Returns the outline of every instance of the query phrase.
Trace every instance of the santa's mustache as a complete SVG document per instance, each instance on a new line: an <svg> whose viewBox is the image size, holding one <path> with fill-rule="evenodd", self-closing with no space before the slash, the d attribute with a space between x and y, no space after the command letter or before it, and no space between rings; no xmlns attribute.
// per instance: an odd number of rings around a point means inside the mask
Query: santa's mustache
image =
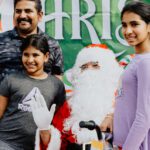
<svg viewBox="0 0 150 150"><path fill-rule="evenodd" d="M21 21L25 21L30 23L31 25L32 21L33 20L24 18L21 18L17 19L17 21L18 25Z"/></svg>

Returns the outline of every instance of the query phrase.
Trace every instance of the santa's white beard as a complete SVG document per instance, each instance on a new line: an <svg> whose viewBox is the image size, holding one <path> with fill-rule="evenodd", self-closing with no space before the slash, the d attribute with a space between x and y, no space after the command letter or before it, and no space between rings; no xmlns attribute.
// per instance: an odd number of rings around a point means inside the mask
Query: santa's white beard
<svg viewBox="0 0 150 150"><path fill-rule="evenodd" d="M114 98L114 93L116 89L117 85L115 82L117 80L115 79L112 80L112 76L107 75L105 71L99 70L90 69L86 70L78 76L78 79L75 86L74 93L73 97L68 101L72 111L71 112L71 116L65 122L64 127L65 125L65 130L69 130L71 127L73 134L77 135L81 134L81 130L79 127L79 122L81 121L85 121L94 120L99 126L102 121L111 108L112 106L112 102ZM84 140L85 138L86 136L84 131L84 135L82 135L84 139L80 139L78 136L78 143L87 142L89 141ZM90 131L87 131L87 129L81 129L84 130L85 130L91 135ZM88 140L91 140L91 138L88 138Z"/></svg>

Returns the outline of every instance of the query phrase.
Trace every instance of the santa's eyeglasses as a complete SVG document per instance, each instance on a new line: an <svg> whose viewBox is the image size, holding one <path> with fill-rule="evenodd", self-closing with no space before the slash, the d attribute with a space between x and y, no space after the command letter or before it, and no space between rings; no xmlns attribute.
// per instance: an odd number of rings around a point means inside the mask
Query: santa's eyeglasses
<svg viewBox="0 0 150 150"><path fill-rule="evenodd" d="M93 61L86 63L81 66L80 65L81 71L83 71L90 68L93 69L99 69L100 67L100 66L98 61L94 62Z"/></svg>

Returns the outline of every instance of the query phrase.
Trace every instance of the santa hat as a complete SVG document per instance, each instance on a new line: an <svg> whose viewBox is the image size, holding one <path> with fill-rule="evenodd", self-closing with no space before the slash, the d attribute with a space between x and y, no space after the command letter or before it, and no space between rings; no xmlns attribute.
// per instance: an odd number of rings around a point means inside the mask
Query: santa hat
<svg viewBox="0 0 150 150"><path fill-rule="evenodd" d="M78 54L76 59L75 64L72 69L72 75L70 79L71 83L73 83L75 79L76 79L78 75L81 71L80 67L84 64L85 64L92 61L97 62L99 62L100 68L103 69L107 70L107 69L109 70L111 65L113 68L114 69L118 69L119 63L116 63L116 60L117 62L114 52L109 49L108 49L106 45L102 44L93 44L91 45L90 45L82 49ZM104 68L102 67L105 66ZM120 70L119 71L120 73Z"/></svg>
<svg viewBox="0 0 150 150"><path fill-rule="evenodd" d="M106 46L107 45L101 44L96 44L98 45L93 44L91 45L90 45L84 48L78 53L74 67L78 67L78 68L84 64L89 62L91 61L95 61L93 62L98 61L100 64L102 61L103 59L104 61L106 54L108 58L108 55L114 56L113 57L115 60L115 55L113 55L113 52L109 50Z"/></svg>

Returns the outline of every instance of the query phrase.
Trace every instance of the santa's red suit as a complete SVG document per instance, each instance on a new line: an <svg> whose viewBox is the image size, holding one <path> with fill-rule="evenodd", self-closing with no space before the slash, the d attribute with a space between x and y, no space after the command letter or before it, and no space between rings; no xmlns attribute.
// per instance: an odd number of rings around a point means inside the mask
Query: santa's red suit
<svg viewBox="0 0 150 150"><path fill-rule="evenodd" d="M47 147L41 149L44 150L66 150L67 146L71 143L75 143L80 144L86 143L92 140L97 140L97 135L95 130L91 131L92 130L84 129L79 127L79 121L86 121L93 120L96 124L100 125L103 120L112 107L112 102L114 99L114 94L117 88L117 84L122 70L119 66L112 51L106 49L106 48L99 47L95 47L91 47L85 48L78 53L77 59L72 71L73 76L71 78L74 89L72 97L64 103L62 107L57 111L53 119L51 129L51 138L49 143ZM92 70L86 70L82 72L80 66L90 61L94 62L98 62L101 68L97 70L90 69ZM37 130L36 143L36 150L39 150L40 140L39 132Z"/></svg>
<svg viewBox="0 0 150 150"><path fill-rule="evenodd" d="M40 138L39 132L37 129L36 136L36 143L35 143L36 145L35 150L66 150L66 149L68 145L68 144L72 143L76 143L76 138L74 134L73 134L71 130L70 130L67 132L64 131L64 120L69 117L71 112L71 108L69 106L68 102L66 101L63 105L56 113L53 119L51 129L51 139L50 143L46 146L45 146L41 143Z"/></svg>
<svg viewBox="0 0 150 150"><path fill-rule="evenodd" d="M71 109L67 101L66 101L56 114L54 117L53 122L52 122L55 127L61 132L61 150L66 150L66 146L67 147L69 143L76 143L76 137L72 132L71 130L67 131L68 132L64 131L64 120L68 118L69 117L71 113Z"/></svg>
<svg viewBox="0 0 150 150"><path fill-rule="evenodd" d="M43 147L42 143L41 145L41 149L39 150L66 150L69 145L73 143L84 144L82 143L87 142L91 140L97 140L97 136L96 132L92 131L90 131L87 129L85 129L89 131L89 132L86 136L86 134L87 133L83 132L84 135L80 137L78 137L79 139L77 140L77 135L73 133L72 128L68 129L70 130L65 130L64 128L65 124L65 120L70 117L71 113L71 109L70 105L67 100L63 105L56 113L53 119L52 123L53 125L51 131L51 140L48 146L47 147ZM87 135L87 138L84 142L84 140L80 143L79 141L86 137ZM36 144L38 145L40 142L40 141ZM76 122L79 123L79 121ZM39 138L39 135L38 136Z"/></svg>

